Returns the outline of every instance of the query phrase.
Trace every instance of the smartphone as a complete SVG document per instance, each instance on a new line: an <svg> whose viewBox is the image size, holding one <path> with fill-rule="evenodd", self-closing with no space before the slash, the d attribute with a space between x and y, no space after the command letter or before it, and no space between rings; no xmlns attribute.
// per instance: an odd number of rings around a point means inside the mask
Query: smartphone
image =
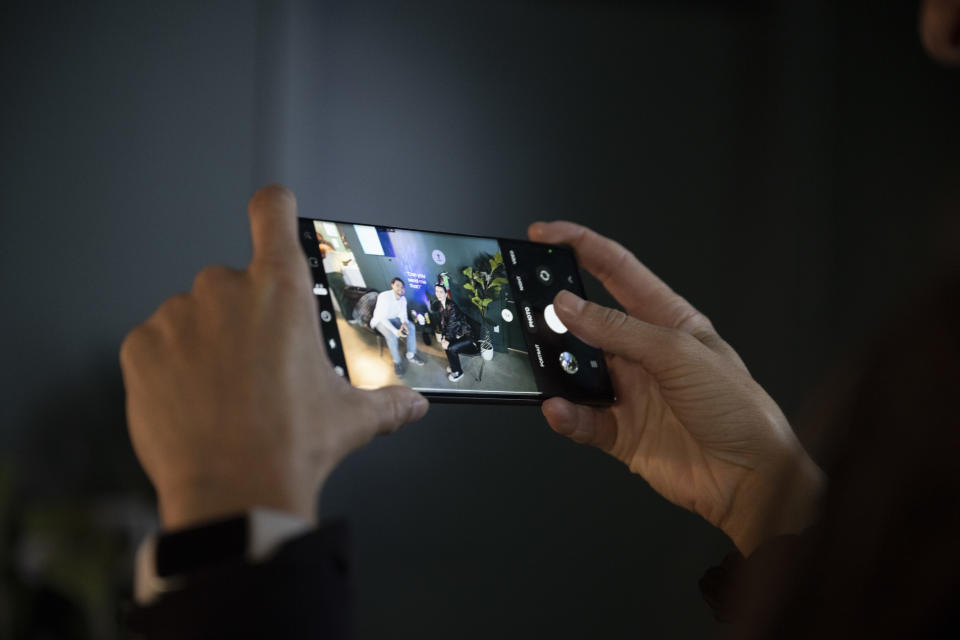
<svg viewBox="0 0 960 640"><path fill-rule="evenodd" d="M536 404L557 395L578 403L605 406L616 401L603 353L574 337L557 317L552 302L557 292L565 288L583 297L583 286L571 248L529 242L316 219L299 218L300 237L313 277L313 285L325 346L337 373L360 388L377 388L394 384L408 385L433 401Z"/></svg>

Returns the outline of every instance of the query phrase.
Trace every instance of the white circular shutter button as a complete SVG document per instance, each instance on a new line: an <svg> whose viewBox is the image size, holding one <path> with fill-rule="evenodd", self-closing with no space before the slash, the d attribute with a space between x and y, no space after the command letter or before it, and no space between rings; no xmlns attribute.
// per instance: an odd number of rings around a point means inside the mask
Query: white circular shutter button
<svg viewBox="0 0 960 640"><path fill-rule="evenodd" d="M544 318L549 328L556 333L561 334L565 333L569 330L561 321L556 314L553 304L548 304L544 310Z"/></svg>

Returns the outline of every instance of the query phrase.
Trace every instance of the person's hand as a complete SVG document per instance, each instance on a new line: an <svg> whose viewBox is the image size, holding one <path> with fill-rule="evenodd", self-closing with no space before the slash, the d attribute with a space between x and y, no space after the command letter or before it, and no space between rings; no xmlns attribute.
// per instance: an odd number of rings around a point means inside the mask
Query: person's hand
<svg viewBox="0 0 960 640"><path fill-rule="evenodd" d="M402 324L398 331L400 337L407 337L409 333L408 325L406 324Z"/></svg>
<svg viewBox="0 0 960 640"><path fill-rule="evenodd" d="M948 66L960 66L960 0L922 0L920 12L919 29L922 41L929 54L937 61Z"/></svg>
<svg viewBox="0 0 960 640"><path fill-rule="evenodd" d="M314 521L319 487L340 460L379 433L388 433L424 415L429 405L421 395L402 386L373 391L360 391L335 373L324 350L310 273L299 243L295 196L284 187L268 186L255 193L248 206L254 253L247 270L237 270L220 266L208 267L197 275L191 292L169 298L147 321L129 333L119 352L126 390L128 427L136 454L156 489L164 527L175 529L260 506L282 510Z"/></svg>
<svg viewBox="0 0 960 640"><path fill-rule="evenodd" d="M446 338L442 339L441 344L443 350L447 350L449 346L449 341Z"/></svg>
<svg viewBox="0 0 960 640"><path fill-rule="evenodd" d="M669 288L622 246L584 227L568 222L534 223L528 231L531 241L571 245L582 267L597 277L623 306L626 313L585 301L565 290L553 300L557 315L572 333L589 344L604 349L618 401L611 408L599 409L576 405L558 397L546 400L542 410L552 429L578 442L596 445L628 465L665 498L696 513L726 532L745 555L766 538L776 534L801 532L813 519L825 478L800 445L781 410L752 377L735 351L720 338L707 318Z"/></svg>

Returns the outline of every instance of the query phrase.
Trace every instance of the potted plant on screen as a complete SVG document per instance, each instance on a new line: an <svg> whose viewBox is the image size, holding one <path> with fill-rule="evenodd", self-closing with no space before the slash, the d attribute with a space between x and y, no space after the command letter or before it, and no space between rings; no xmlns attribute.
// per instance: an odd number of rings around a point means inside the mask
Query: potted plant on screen
<svg viewBox="0 0 960 640"><path fill-rule="evenodd" d="M489 327L492 323L487 317L487 309L490 303L499 297L502 288L508 281L505 276L505 269L501 252L497 252L492 258L488 258L489 271L482 270L486 265L482 267L466 267L462 272L469 280L462 286L470 292L472 304L479 310L481 321L481 335L478 342L480 347L482 357L486 360L491 360L493 356L493 347Z"/></svg>

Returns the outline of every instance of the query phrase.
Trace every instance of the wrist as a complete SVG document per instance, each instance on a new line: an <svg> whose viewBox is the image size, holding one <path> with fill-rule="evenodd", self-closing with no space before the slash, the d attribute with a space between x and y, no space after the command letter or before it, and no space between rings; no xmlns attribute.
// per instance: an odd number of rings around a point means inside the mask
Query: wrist
<svg viewBox="0 0 960 640"><path fill-rule="evenodd" d="M246 487L247 482L226 482L196 481L158 491L159 512L163 528L169 531L189 528L220 519L248 512L254 509L269 509L295 516L313 525L317 518L317 498L321 487L308 491L296 491L289 487L260 483Z"/></svg>
<svg viewBox="0 0 960 640"><path fill-rule="evenodd" d="M754 470L742 481L735 494L730 511L720 527L731 539L744 556L748 556L764 541L780 535L801 533L818 520L822 497L825 492L827 483L826 476L798 443L795 449L774 457Z"/></svg>

